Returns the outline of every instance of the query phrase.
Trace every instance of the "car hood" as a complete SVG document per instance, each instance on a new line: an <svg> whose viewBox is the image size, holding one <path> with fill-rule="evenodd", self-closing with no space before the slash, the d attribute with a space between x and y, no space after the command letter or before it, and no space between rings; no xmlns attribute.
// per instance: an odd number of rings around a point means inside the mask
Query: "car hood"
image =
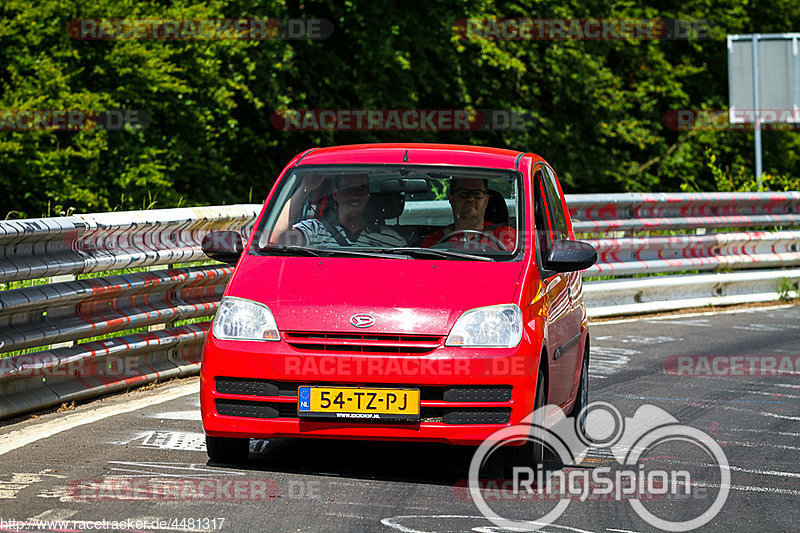
<svg viewBox="0 0 800 533"><path fill-rule="evenodd" d="M226 291L226 295L250 299L268 305L281 331L351 332L446 335L463 312L472 308L496 304L513 303L522 270L523 262L482 262L447 260L440 261L395 259L328 258L246 256L237 269ZM355 314L370 314L376 322L369 328L357 328L350 321Z"/></svg>

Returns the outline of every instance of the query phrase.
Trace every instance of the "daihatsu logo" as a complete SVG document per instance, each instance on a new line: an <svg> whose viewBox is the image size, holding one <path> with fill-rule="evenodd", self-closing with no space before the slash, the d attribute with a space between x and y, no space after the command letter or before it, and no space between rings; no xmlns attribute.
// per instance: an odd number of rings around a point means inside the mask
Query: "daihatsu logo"
<svg viewBox="0 0 800 533"><path fill-rule="evenodd" d="M366 328L372 326L375 322L374 316L367 314L357 314L350 317L350 322L353 326L361 328Z"/></svg>

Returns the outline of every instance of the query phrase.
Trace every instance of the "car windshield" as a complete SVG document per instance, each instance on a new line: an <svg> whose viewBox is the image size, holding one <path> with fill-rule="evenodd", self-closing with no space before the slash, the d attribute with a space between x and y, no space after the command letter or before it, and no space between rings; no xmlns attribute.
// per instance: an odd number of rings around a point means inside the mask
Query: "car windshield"
<svg viewBox="0 0 800 533"><path fill-rule="evenodd" d="M522 245L518 224L523 220L520 173L494 169L359 165L337 166L298 166L286 176L272 198L256 234L250 253L258 255L320 255L348 257L385 257L411 259L492 260L508 261L518 258Z"/></svg>

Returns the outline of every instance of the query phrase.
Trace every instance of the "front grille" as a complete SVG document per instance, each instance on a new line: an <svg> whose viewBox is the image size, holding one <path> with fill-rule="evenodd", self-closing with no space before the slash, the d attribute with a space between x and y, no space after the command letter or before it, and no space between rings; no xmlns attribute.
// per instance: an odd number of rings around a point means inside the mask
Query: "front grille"
<svg viewBox="0 0 800 533"><path fill-rule="evenodd" d="M216 405L217 411L220 415L253 418L297 418L296 403L289 403L267 402L221 399L216 399Z"/></svg>
<svg viewBox="0 0 800 533"><path fill-rule="evenodd" d="M504 424L510 420L510 408L467 408L459 409L435 407L423 407L421 410L420 423L440 423L456 425L471 424ZM296 403L288 403L217 399L216 404L217 411L220 415L238 417L269 419L277 418L286 419L298 419ZM347 420L347 422L364 423L369 421ZM382 419L381 423L388 422Z"/></svg>
<svg viewBox="0 0 800 533"><path fill-rule="evenodd" d="M357 333L291 332L284 332L284 339L287 344L299 350L322 352L339 352L389 354L420 354L432 352L442 344L442 336L428 335L405 335Z"/></svg>
<svg viewBox="0 0 800 533"><path fill-rule="evenodd" d="M421 400L456 402L499 402L510 401L512 396L512 389L511 385L485 386L462 385L452 386L421 386L413 384L380 384L376 383L364 384L274 381L259 379L224 377L215 377L217 393L239 395L297 397L297 391L300 386L365 386L381 388L415 388L421 390Z"/></svg>
<svg viewBox="0 0 800 533"><path fill-rule="evenodd" d="M507 408L499 409L477 409L447 410L442 416L444 424L503 424L509 422L511 410Z"/></svg>
<svg viewBox="0 0 800 533"><path fill-rule="evenodd" d="M512 386L459 386L457 387L449 387L444 391L443 400L453 402L501 402L510 401L512 396Z"/></svg>
<svg viewBox="0 0 800 533"><path fill-rule="evenodd" d="M273 382L266 380L239 378L218 377L215 379L217 392L225 394L229 394L259 396L279 396L279 387Z"/></svg>

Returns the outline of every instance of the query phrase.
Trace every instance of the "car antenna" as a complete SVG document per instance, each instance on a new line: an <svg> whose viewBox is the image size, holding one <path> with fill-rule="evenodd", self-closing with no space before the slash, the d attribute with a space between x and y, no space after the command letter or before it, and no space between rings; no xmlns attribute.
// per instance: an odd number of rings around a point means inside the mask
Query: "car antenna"
<svg viewBox="0 0 800 533"><path fill-rule="evenodd" d="M403 158L403 162L407 162L408 160L408 150L406 150Z"/></svg>

